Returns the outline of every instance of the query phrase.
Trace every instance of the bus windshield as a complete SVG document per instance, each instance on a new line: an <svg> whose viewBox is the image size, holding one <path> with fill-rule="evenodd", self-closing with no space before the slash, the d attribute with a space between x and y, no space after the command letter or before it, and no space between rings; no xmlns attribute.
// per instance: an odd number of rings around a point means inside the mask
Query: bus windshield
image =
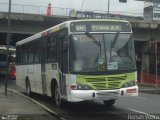
<svg viewBox="0 0 160 120"><path fill-rule="evenodd" d="M111 33L95 34L87 33L85 34L71 35L70 43L70 71L72 72L91 73L100 73L114 71L118 71L116 72L127 70L136 70L134 48L133 44L132 35L131 33Z"/></svg>

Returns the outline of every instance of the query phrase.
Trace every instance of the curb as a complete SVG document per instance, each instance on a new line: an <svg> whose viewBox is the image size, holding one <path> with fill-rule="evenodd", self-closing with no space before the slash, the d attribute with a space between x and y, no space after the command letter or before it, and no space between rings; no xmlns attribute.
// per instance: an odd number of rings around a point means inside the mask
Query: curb
<svg viewBox="0 0 160 120"><path fill-rule="evenodd" d="M44 105L33 99L15 90L8 88L7 87L8 90L13 92L21 96L26 98L32 102L36 104L46 111L47 112L49 112L47 113L55 117L56 119L61 120L66 120L62 117L58 116L58 114ZM4 86L3 85L3 87L4 87Z"/></svg>

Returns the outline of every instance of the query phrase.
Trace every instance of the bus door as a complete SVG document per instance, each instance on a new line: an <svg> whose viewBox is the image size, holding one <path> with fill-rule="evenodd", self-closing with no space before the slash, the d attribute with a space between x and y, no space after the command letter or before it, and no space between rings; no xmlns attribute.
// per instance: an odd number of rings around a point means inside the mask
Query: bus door
<svg viewBox="0 0 160 120"><path fill-rule="evenodd" d="M45 95L47 95L47 89L46 76L46 71L45 66L46 60L45 62L46 58L46 40L44 37L41 41L41 73L42 87L42 93ZM50 36L47 36L47 39L50 39L48 37Z"/></svg>
<svg viewBox="0 0 160 120"><path fill-rule="evenodd" d="M58 55L59 71L59 83L60 91L62 96L66 96L67 95L66 86L66 76L68 73L68 46L67 33L64 29L63 31L61 31L58 37Z"/></svg>

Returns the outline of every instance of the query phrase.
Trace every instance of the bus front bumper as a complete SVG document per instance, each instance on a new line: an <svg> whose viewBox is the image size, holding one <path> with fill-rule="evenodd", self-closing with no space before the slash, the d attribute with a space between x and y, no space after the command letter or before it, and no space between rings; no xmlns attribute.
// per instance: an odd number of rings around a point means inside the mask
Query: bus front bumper
<svg viewBox="0 0 160 120"><path fill-rule="evenodd" d="M112 90L71 90L71 94L67 97L69 97L68 100L68 101L73 102L78 102L88 100L98 100L103 101L107 100L116 99L120 97L131 96L138 96L138 86L131 86L133 87L123 88Z"/></svg>

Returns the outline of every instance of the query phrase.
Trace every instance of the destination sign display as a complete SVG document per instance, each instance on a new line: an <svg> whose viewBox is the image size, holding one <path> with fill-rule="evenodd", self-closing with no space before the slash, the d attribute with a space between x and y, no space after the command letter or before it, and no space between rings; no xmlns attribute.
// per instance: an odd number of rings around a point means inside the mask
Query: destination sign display
<svg viewBox="0 0 160 120"><path fill-rule="evenodd" d="M120 25L103 25L100 24L96 25L92 25L91 28L92 31L122 31L122 26Z"/></svg>
<svg viewBox="0 0 160 120"><path fill-rule="evenodd" d="M76 31L86 31L87 30L86 25L76 25L75 28Z"/></svg>
<svg viewBox="0 0 160 120"><path fill-rule="evenodd" d="M103 21L85 21L81 22L75 22L71 23L70 28L72 33L73 32L86 32L84 31L91 32L130 32L131 30L130 25L128 23L124 22L120 22L106 21L107 22Z"/></svg>

